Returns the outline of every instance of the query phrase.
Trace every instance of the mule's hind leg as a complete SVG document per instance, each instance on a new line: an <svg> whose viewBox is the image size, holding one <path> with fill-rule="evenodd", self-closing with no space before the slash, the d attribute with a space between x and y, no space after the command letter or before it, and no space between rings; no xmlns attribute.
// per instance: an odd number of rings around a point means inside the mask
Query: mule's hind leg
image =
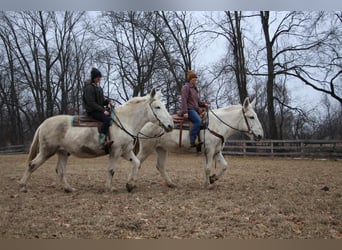
<svg viewBox="0 0 342 250"><path fill-rule="evenodd" d="M20 191L25 192L27 192L27 182L29 179L32 173L37 169L49 158L54 154L50 154L48 155L43 152L39 152L34 159L30 162L29 163L19 183L20 187Z"/></svg>
<svg viewBox="0 0 342 250"><path fill-rule="evenodd" d="M156 167L157 169L160 173L162 177L165 181L168 187L174 188L176 186L172 181L167 172L165 167L167 159L168 154L166 150L160 147L159 146L156 150L157 154L157 163Z"/></svg>
<svg viewBox="0 0 342 250"><path fill-rule="evenodd" d="M213 188L213 184L212 177L210 175L213 162L213 152L211 150L207 149L206 148L205 157L205 161L206 161L204 165L205 179L205 187L209 189Z"/></svg>
<svg viewBox="0 0 342 250"><path fill-rule="evenodd" d="M116 164L117 160L119 156L116 156L112 150L109 157L109 165L107 173L106 188L107 190L111 192L111 191L115 191L115 188L112 187L112 180L115 172Z"/></svg>
<svg viewBox="0 0 342 250"><path fill-rule="evenodd" d="M211 184L218 180L223 174L226 170L228 165L222 154L222 151L215 156L215 162L219 164L220 168L220 170L218 174L216 176L215 174L210 176L210 182Z"/></svg>
<svg viewBox="0 0 342 250"><path fill-rule="evenodd" d="M128 183L126 184L126 188L128 192L131 192L136 186L136 185L131 183L133 179L135 183L137 181L138 177L139 170L141 169L142 164L153 151L153 147L139 147L139 151L137 155L135 150L134 152L138 160L139 160L139 164L138 167L133 167L128 179Z"/></svg>
<svg viewBox="0 0 342 250"><path fill-rule="evenodd" d="M67 152L63 151L58 151L58 159L56 169L57 174L63 186L64 191L67 192L73 192L77 190L73 188L72 188L68 182L67 183L66 174L66 168L68 156L69 156Z"/></svg>
<svg viewBox="0 0 342 250"><path fill-rule="evenodd" d="M132 162L132 170L129 175L128 180L126 184L126 188L128 192L130 192L134 189L136 188L136 182L139 168L140 164L140 160L137 158L133 152L134 151L132 151L125 155L124 154L124 158Z"/></svg>

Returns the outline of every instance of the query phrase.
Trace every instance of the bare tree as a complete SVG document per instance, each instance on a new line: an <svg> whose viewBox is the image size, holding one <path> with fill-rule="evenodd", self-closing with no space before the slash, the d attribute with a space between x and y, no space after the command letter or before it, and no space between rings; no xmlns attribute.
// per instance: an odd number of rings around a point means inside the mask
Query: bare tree
<svg viewBox="0 0 342 250"><path fill-rule="evenodd" d="M78 95L80 88L78 88L79 84L76 77L78 72L82 71L85 59L82 47L86 46L85 42L82 42L82 37L84 37L84 30L78 31L76 27L79 23L85 12L69 12L67 11L62 13L56 12L53 13L52 22L53 32L56 48L59 54L56 67L54 67L52 80L54 84L60 91L56 91L54 99L58 100L53 104L59 108L59 113L68 113L72 106L76 106L80 103L75 102L74 98Z"/></svg>
<svg viewBox="0 0 342 250"><path fill-rule="evenodd" d="M21 67L21 71L25 80L33 95L35 102L38 116L38 120L42 120L47 117L53 115L53 91L53 87L51 83L51 68L56 62L59 56L53 48L50 48L49 37L49 31L51 19L51 14L40 12L27 12L13 13L3 16L6 26L6 32L8 32L12 43L16 59Z"/></svg>
<svg viewBox="0 0 342 250"><path fill-rule="evenodd" d="M120 82L121 90L123 91L122 98L126 100L133 96L144 95L148 85L153 75L158 54L158 45L149 32L139 28L141 26L141 22L150 22L149 13L128 11L130 12L108 12L104 14L103 19L98 29L95 30L95 35L102 39L109 42L108 51L112 51L112 57L115 61L115 63L113 62L120 77L118 79ZM115 51L115 56L113 55Z"/></svg>
<svg viewBox="0 0 342 250"><path fill-rule="evenodd" d="M11 121L12 127L17 129L15 135L18 135L23 140L23 128L17 128L24 123L19 121L24 117L27 130L32 133L40 122L46 118L60 112L67 113L68 96L71 93L78 93L75 89L72 79L80 73L80 67L74 67L78 63L74 63L73 59L80 58L74 45L79 43L75 29L83 13L28 11L23 12L1 12L2 25L0 25L0 33L1 41L7 51L6 62L4 65L9 73L5 80L12 83L12 96L8 96L8 102L12 103L11 107L15 108L16 112L11 111L11 117L16 120ZM4 86L3 93L7 91Z"/></svg>
<svg viewBox="0 0 342 250"><path fill-rule="evenodd" d="M186 77L186 72L189 70L195 70L193 61L196 56L196 43L201 30L202 26L193 19L192 14L187 12L170 12L161 11L157 12L154 12L155 20L155 25L152 30L149 26L143 27L147 30L154 36L163 57L163 61L159 71L160 81L164 81L166 85L168 99L167 102L167 106L172 107L171 109L176 110L179 105L179 96Z"/></svg>
<svg viewBox="0 0 342 250"><path fill-rule="evenodd" d="M269 129L270 135L272 139L278 139L277 125L276 122L274 102L274 95L273 90L274 92L275 69L275 65L273 51L273 47L276 41L276 39L281 33L276 33L272 38L270 34L269 19L269 11L261 11L260 14L262 26L262 29L264 33L264 37L266 46L267 62L267 99L268 117Z"/></svg>
<svg viewBox="0 0 342 250"><path fill-rule="evenodd" d="M247 87L247 82L246 67L244 51L245 49L244 45L242 29L241 24L241 20L243 17L241 11L233 11L235 12L228 11L224 11L226 20L224 22L218 23L216 21L216 24L222 31L216 34L218 34L225 37L230 45L229 48L231 48L231 53L228 52L228 54L232 54L233 62L230 66L234 73L238 91L240 102L242 103L244 99L248 96Z"/></svg>
<svg viewBox="0 0 342 250"><path fill-rule="evenodd" d="M342 125L342 105L340 105L334 106L328 99L328 95L323 95L321 103L322 103L321 107L319 107L325 111L321 114L324 114L320 117L317 117L318 122L316 122L316 126L313 135L314 138L319 139L328 139L341 140L342 138L342 133L341 129Z"/></svg>
<svg viewBox="0 0 342 250"><path fill-rule="evenodd" d="M329 94L340 102L341 99L338 93L342 94L342 90L339 86L341 72L341 58L339 54L341 47L340 36L341 30L340 26L335 23L339 22L335 15L335 21L330 17L325 21L325 12L293 12L285 13L280 20L276 19L270 20L270 13L262 11L260 14L264 34L267 63L267 97L270 134L271 138L276 139L279 137L276 119L276 114L275 101L280 100L274 98L275 79L288 76L287 80L290 81L293 77L298 79L317 90ZM275 30L272 36L270 30L270 24L275 24ZM329 29L319 28L323 25ZM332 21L330 24L327 20Z"/></svg>
<svg viewBox="0 0 342 250"><path fill-rule="evenodd" d="M287 49L288 57L290 59L286 65L282 65L285 74L298 79L306 85L309 86L315 90L329 95L340 103L342 104L342 57L341 53L342 47L342 43L341 39L342 35L342 28L341 13L319 12L311 12L306 14L309 21L303 24L301 31L301 34L297 34L297 39L300 39L301 44ZM306 52L305 54L301 52Z"/></svg>

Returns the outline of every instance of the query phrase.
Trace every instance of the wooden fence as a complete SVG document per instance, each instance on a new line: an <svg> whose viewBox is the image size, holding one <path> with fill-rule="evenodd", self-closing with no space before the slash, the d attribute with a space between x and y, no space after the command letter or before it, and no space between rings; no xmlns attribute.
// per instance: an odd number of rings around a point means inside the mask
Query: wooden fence
<svg viewBox="0 0 342 250"><path fill-rule="evenodd" d="M228 140L224 146L223 155L243 155L266 156L284 156L291 157L324 158L342 158L342 140L263 140L259 141L241 140Z"/></svg>
<svg viewBox="0 0 342 250"><path fill-rule="evenodd" d="M278 156L310 158L342 158L342 140L263 140L259 141L245 140L228 140L224 147L223 154L226 155L261 156ZM25 145L11 145L13 146L1 147L0 150L0 154L8 154L27 153L28 149Z"/></svg>
<svg viewBox="0 0 342 250"><path fill-rule="evenodd" d="M26 149L25 145L9 145L11 146L1 147L0 148L0 154L11 154L26 153L27 149Z"/></svg>

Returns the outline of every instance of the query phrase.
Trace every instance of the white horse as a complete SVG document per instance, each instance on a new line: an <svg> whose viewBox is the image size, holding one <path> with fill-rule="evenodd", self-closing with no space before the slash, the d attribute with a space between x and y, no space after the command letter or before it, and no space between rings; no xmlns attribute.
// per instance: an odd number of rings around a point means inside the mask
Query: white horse
<svg viewBox="0 0 342 250"><path fill-rule="evenodd" d="M250 103L247 97L242 105L236 105L209 111L209 124L207 129L201 130L200 135L203 142L205 159L205 187L212 188L214 182L220 178L227 168L227 163L222 154L223 147L227 138L238 132L246 133L251 139L260 140L263 136L263 129L254 110L255 100ZM178 153L190 152L194 153L195 148L190 148L189 131L183 131L180 147L180 129L175 129L169 133L163 135L159 138L152 138L158 135L158 129L153 123L147 123L141 131L142 136L139 140L139 151L137 156L142 164L151 153L155 151L157 154L157 162L156 167L169 187L176 187L167 173L165 166L168 151ZM220 172L217 174L210 175L213 162L214 161L220 165Z"/></svg>
<svg viewBox="0 0 342 250"><path fill-rule="evenodd" d="M106 154L99 143L97 127L73 127L72 122L73 116L67 115L58 115L47 119L37 128L30 149L28 160L28 165L20 182L21 191L26 192L26 188L27 182L32 173L48 159L55 154L59 155L56 170L65 191L68 192L76 191L68 183L65 175L66 171L67 157L71 155L82 158L91 158L101 156ZM111 140L113 140L109 154L109 165L106 186L109 191L114 190L112 187L112 178L114 174L118 158L121 157L132 162L132 173L128 179L127 186L134 186L134 173L137 172L140 162L133 152L134 145L138 133L147 122L151 122L161 127L168 132L172 130L174 125L172 118L167 111L164 105L160 100L160 92L156 92L154 88L149 95L142 97L134 97L123 105L115 110L115 116L113 120L113 124L109 127L109 133Z"/></svg>

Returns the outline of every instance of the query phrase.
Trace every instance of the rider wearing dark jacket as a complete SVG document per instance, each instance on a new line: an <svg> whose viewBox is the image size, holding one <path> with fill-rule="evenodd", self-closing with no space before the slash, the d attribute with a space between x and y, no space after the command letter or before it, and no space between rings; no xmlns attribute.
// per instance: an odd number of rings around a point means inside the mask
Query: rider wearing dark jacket
<svg viewBox="0 0 342 250"><path fill-rule="evenodd" d="M96 68L92 68L91 73L91 79L88 81L86 81L83 92L83 96L84 104L87 114L97 120L102 121L102 125L100 131L99 140L101 145L106 146L105 140L107 132L110 125L111 118L110 117L110 112L103 107L106 106L111 102L107 99L105 99L102 88L99 85L102 75L100 71Z"/></svg>
<svg viewBox="0 0 342 250"><path fill-rule="evenodd" d="M85 84L84 90L85 108L87 113L90 113L98 111L100 112L104 112L105 110L104 106L108 105L109 101L110 100L105 99L102 88L98 86L90 81L86 81Z"/></svg>

